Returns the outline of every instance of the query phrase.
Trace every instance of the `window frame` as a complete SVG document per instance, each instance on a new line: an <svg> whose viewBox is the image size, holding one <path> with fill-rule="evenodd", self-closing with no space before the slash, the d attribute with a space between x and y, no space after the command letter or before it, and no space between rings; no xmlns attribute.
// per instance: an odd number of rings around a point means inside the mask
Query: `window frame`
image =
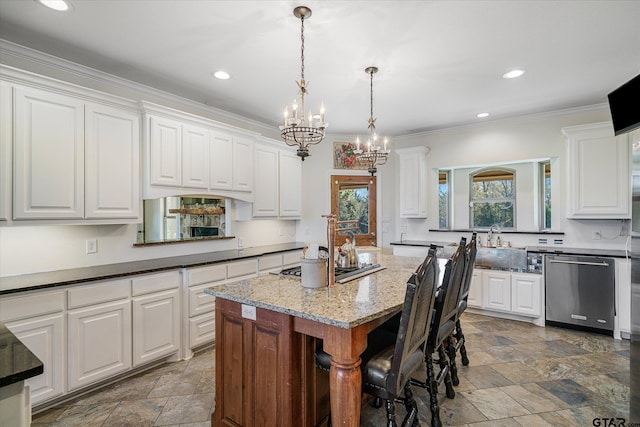
<svg viewBox="0 0 640 427"><path fill-rule="evenodd" d="M452 191L451 180L451 170L445 169L438 169L438 229L441 230L451 230L451 195ZM443 227L440 222L440 212L442 208L441 203L442 202L440 189L441 183L440 175L445 175L445 182L447 190L446 196L444 199L445 211L445 224Z"/></svg>
<svg viewBox="0 0 640 427"><path fill-rule="evenodd" d="M553 182L552 177L551 162L550 160L547 160L539 162L539 199L540 201L539 206L540 224L539 229L542 231L549 231L552 229L553 221L552 208L553 204L551 199ZM549 169L549 174L550 186L548 194L549 198L549 205L550 213L549 224L547 224L546 217L546 198L547 194L546 185L546 169L547 165Z"/></svg>
<svg viewBox="0 0 640 427"><path fill-rule="evenodd" d="M489 230L491 226L474 226L474 203L500 203L511 202L513 207L513 223L511 227L508 227L498 224L502 230L516 230L517 224L516 220L517 216L517 189L516 182L517 176L515 168L495 167L486 167L469 174L469 225L472 230ZM479 199L474 199L474 178L477 176L491 171L495 171L507 173L513 176L512 180L513 194L511 198L501 198Z"/></svg>

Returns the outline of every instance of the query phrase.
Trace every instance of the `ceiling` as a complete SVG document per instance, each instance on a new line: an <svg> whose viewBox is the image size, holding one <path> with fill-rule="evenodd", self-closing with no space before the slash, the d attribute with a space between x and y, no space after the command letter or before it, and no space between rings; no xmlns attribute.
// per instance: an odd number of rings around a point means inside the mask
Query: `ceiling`
<svg viewBox="0 0 640 427"><path fill-rule="evenodd" d="M640 0L577 1L325 1L236 1L69 0L71 11L57 13L32 0L0 0L0 38L274 126L280 123L284 106L297 97L296 80L300 79L300 20L292 16L294 7L302 4L312 8L313 14L305 23L305 79L310 83L306 106L316 113L324 102L329 132L339 134L365 134L370 110L369 76L363 70L372 64L381 70L374 76L374 116L379 134L396 136L506 117L603 103L607 94L640 72ZM523 77L507 80L501 76L514 67L527 70ZM231 74L231 79L224 81L213 78L212 73L220 68ZM489 112L489 118L478 119L476 113Z"/></svg>

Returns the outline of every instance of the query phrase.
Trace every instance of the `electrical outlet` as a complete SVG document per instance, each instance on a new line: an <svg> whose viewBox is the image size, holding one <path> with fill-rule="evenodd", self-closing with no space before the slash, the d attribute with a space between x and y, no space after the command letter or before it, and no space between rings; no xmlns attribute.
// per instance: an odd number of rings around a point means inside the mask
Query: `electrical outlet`
<svg viewBox="0 0 640 427"><path fill-rule="evenodd" d="M595 240L600 240L602 238L601 233L600 231L593 231L592 234L592 239Z"/></svg>
<svg viewBox="0 0 640 427"><path fill-rule="evenodd" d="M243 238L239 237L238 236L237 242L238 240L238 247L241 248L244 246Z"/></svg>
<svg viewBox="0 0 640 427"><path fill-rule="evenodd" d="M407 226L406 224L402 224L400 228L401 233L407 233Z"/></svg>
<svg viewBox="0 0 640 427"><path fill-rule="evenodd" d="M251 320L256 320L256 307L244 304L242 304L241 307L241 311L242 317Z"/></svg>
<svg viewBox="0 0 640 427"><path fill-rule="evenodd" d="M97 252L97 239L89 239L85 241L86 245L86 254L98 253Z"/></svg>

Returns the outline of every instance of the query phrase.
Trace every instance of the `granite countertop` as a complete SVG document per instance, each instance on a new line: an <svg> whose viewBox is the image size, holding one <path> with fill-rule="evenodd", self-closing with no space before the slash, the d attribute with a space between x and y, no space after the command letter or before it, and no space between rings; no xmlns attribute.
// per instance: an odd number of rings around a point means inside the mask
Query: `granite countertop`
<svg viewBox="0 0 640 427"><path fill-rule="evenodd" d="M43 373L43 363L0 321L0 387L4 387L16 383Z"/></svg>
<svg viewBox="0 0 640 427"><path fill-rule="evenodd" d="M300 279L295 279L273 275L262 276L230 284L219 285L206 289L206 293L222 298L343 328L352 328L371 320L399 310L404 302L407 281L423 259L419 258L388 255L377 253L360 254L361 261L380 264L386 269L343 284L337 284L331 288L303 288Z"/></svg>
<svg viewBox="0 0 640 427"><path fill-rule="evenodd" d="M137 261L63 270L22 275L0 277L0 295L5 294L85 282L95 280L102 280L130 275L204 265L237 260L304 248L305 244L300 242L261 246L234 250L221 251Z"/></svg>

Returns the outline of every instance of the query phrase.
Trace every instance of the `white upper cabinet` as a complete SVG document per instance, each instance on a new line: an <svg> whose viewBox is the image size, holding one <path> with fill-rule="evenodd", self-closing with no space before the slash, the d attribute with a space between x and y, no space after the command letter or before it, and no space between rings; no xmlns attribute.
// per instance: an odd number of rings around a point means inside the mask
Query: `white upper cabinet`
<svg viewBox="0 0 640 427"><path fill-rule="evenodd" d="M626 135L615 137L611 122L603 122L589 125L566 127L561 130L567 139L568 179L567 193L568 199L568 218L611 219L631 219L630 148Z"/></svg>
<svg viewBox="0 0 640 427"><path fill-rule="evenodd" d="M13 132L12 115L12 89L11 85L4 81L0 81L0 221L5 221L11 218L12 177L12 136Z"/></svg>
<svg viewBox="0 0 640 427"><path fill-rule="evenodd" d="M161 117L149 116L149 161L150 183L152 185L170 187L180 187L182 184L182 126L180 122Z"/></svg>
<svg viewBox="0 0 640 427"><path fill-rule="evenodd" d="M211 136L210 155L210 185L211 189L228 190L233 190L233 140L230 135L214 131Z"/></svg>
<svg viewBox="0 0 640 427"><path fill-rule="evenodd" d="M140 217L140 121L136 103L127 100L43 77L3 68L0 84L0 165L0 220L36 220L40 223L90 224L114 224L138 222Z"/></svg>
<svg viewBox="0 0 640 427"><path fill-rule="evenodd" d="M278 217L282 219L298 219L301 215L301 177L302 171L301 162L295 153L286 150L282 150L271 144L255 144L255 191L253 207L253 217Z"/></svg>
<svg viewBox="0 0 640 427"><path fill-rule="evenodd" d="M143 198L148 199L189 194L220 196L234 198L249 202L253 200L253 141L251 132L207 119L157 105L144 102L142 106L145 116L143 160L144 170Z"/></svg>
<svg viewBox="0 0 640 427"><path fill-rule="evenodd" d="M37 89L24 87L15 87L15 168L14 219L83 219L84 213L84 103L78 99Z"/></svg>
<svg viewBox="0 0 640 427"><path fill-rule="evenodd" d="M250 139L234 137L233 146L233 189L237 191L253 191L253 143Z"/></svg>
<svg viewBox="0 0 640 427"><path fill-rule="evenodd" d="M273 147L262 145L256 145L255 150L255 191L253 207L253 217L277 217L279 212L278 185L279 178L278 173L279 150Z"/></svg>
<svg viewBox="0 0 640 427"><path fill-rule="evenodd" d="M133 112L124 111L110 107L92 103L85 106L85 186L85 217L89 219L94 218L130 218L135 219L140 216L140 174L139 159L140 145L139 116Z"/></svg>
<svg viewBox="0 0 640 427"><path fill-rule="evenodd" d="M182 183L183 187L200 189L209 189L209 148L210 132L204 128L194 126L184 125L182 129Z"/></svg>
<svg viewBox="0 0 640 427"><path fill-rule="evenodd" d="M284 217L299 218L302 213L301 199L302 189L302 163L299 157L293 152L280 150L279 155L279 216Z"/></svg>
<svg viewBox="0 0 640 427"><path fill-rule="evenodd" d="M396 150L399 160L398 168L399 180L399 197L400 203L399 210L401 218L427 218L427 197L428 193L427 172L427 159L428 147L413 147Z"/></svg>

